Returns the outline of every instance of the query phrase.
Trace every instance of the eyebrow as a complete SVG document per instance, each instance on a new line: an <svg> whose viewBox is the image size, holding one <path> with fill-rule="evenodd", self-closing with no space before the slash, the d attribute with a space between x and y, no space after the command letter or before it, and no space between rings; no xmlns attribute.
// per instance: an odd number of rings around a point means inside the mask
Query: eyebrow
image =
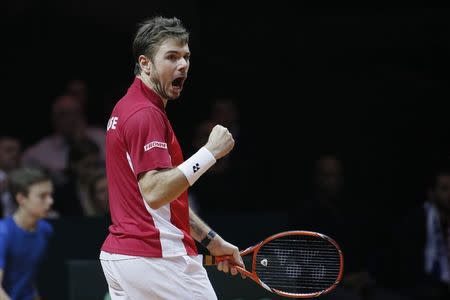
<svg viewBox="0 0 450 300"><path fill-rule="evenodd" d="M165 54L178 54L182 53L182 51L172 50L167 51ZM185 55L188 54L189 54L190 56L191 52L186 52Z"/></svg>

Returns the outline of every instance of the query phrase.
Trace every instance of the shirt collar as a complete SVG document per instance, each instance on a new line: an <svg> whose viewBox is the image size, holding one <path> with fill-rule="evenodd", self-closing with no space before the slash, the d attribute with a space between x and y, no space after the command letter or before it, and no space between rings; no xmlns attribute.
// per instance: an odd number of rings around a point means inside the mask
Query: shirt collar
<svg viewBox="0 0 450 300"><path fill-rule="evenodd" d="M136 77L133 83L134 87L135 86L141 91L147 99L159 108L164 111L165 109L163 101L161 97L154 91L145 84L140 78Z"/></svg>

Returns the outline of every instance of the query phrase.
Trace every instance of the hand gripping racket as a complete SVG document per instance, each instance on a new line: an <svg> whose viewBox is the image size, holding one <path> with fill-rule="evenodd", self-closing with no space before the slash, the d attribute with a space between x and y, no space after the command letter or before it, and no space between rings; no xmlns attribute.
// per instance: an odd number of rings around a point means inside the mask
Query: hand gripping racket
<svg viewBox="0 0 450 300"><path fill-rule="evenodd" d="M262 287L271 292L285 297L296 298L308 298L317 297L334 289L340 283L343 273L343 254L338 244L332 239L324 234L307 231L288 231L272 235L259 243L240 252L242 257L252 253L252 267L251 271L235 266L239 272L249 277ZM211 266L227 259L232 259L232 256L215 256L205 255L204 266Z"/></svg>

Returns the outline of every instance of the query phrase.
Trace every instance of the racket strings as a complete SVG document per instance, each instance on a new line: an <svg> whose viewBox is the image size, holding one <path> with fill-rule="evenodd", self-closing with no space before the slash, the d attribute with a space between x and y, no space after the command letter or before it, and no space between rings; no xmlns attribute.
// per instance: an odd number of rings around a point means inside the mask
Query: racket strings
<svg viewBox="0 0 450 300"><path fill-rule="evenodd" d="M295 294L305 294L316 293L325 290L335 283L339 276L341 267L340 253L332 243L319 237L303 235L288 235L290 236L281 237L271 241L261 247L256 256L256 272L261 281L270 287L285 292Z"/></svg>

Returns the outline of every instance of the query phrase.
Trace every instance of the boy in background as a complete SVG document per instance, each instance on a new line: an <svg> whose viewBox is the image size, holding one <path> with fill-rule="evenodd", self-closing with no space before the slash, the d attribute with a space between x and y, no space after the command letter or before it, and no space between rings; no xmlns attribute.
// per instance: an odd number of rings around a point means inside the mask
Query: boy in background
<svg viewBox="0 0 450 300"><path fill-rule="evenodd" d="M35 277L40 262L45 255L49 238L52 234L53 230L51 225L43 219L47 217L53 202L53 184L48 175L38 169L22 168L12 171L9 175L10 190L19 207L12 216L4 218L0 222L0 300L38 300L39 296L35 284Z"/></svg>

